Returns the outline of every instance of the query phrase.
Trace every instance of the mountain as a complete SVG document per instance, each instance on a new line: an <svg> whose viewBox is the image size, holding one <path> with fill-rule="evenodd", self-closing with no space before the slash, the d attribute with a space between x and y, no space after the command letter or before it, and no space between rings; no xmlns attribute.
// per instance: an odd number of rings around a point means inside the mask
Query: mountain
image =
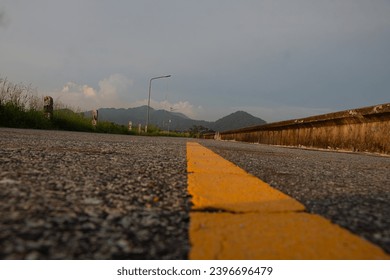
<svg viewBox="0 0 390 280"><path fill-rule="evenodd" d="M182 113L172 112L165 110L156 110L150 107L149 110L149 123L155 125L165 130L171 130L184 131L188 130L194 126L203 127L216 131L222 131L235 129L250 126L265 124L265 121L242 111L238 111L220 119L214 122L210 122L201 120L194 120L189 118ZM140 106L142 107L130 108L127 109L103 108L98 109L99 115L99 120L108 121L127 126L130 120L135 127L139 124L145 125L147 114L147 106ZM91 112L84 112L85 117L91 117Z"/></svg>
<svg viewBox="0 0 390 280"><path fill-rule="evenodd" d="M267 123L263 120L259 118L255 117L248 113L243 111L238 111L222 118L217 120L212 126L213 130L218 131L224 131L231 130L258 125L264 124Z"/></svg>

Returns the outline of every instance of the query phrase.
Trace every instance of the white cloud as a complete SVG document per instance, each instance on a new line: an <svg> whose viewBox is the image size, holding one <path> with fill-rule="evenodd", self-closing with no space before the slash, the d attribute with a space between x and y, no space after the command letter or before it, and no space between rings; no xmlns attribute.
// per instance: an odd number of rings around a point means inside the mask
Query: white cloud
<svg viewBox="0 0 390 280"><path fill-rule="evenodd" d="M100 81L99 81L97 89L89 85L81 85L73 82L69 82L64 85L61 91L58 91L50 93L56 100L68 106L80 109L81 110L87 110L105 107L123 107L124 103L121 96L128 94L128 92L133 83L133 81L120 74L114 74Z"/></svg>
<svg viewBox="0 0 390 280"><path fill-rule="evenodd" d="M133 85L133 81L120 74L114 74L106 78L103 79L98 82L98 88L94 88L89 85L82 85L72 82L68 82L63 86L62 90L50 93L55 100L59 101L63 104L72 108L76 108L82 110L88 110L100 108L108 108L112 107L117 108L130 108L148 105L148 100L146 99L131 101L131 89ZM187 116L194 119L201 118L204 111L203 106L195 106L188 101L169 102L168 100L158 101L151 99L150 106L155 109L161 109L169 111L182 113Z"/></svg>
<svg viewBox="0 0 390 280"><path fill-rule="evenodd" d="M202 111L202 107L200 106L194 107L190 102L186 101L179 101L175 103L172 103L166 100L162 101L158 101L151 99L150 102L150 106L154 109L159 110L163 110L182 113L190 118L196 119L200 116ZM147 105L148 101L147 99L143 99L145 100L139 100L131 103L129 107L137 107Z"/></svg>
<svg viewBox="0 0 390 280"><path fill-rule="evenodd" d="M68 82L63 88L61 92L62 94L73 95L71 94L75 95L80 94L81 96L79 97L96 97L97 95L96 91L91 86L85 85L77 85L77 84L72 82Z"/></svg>
<svg viewBox="0 0 390 280"><path fill-rule="evenodd" d="M64 86L61 92L63 93L67 93L75 90L76 89L77 91L77 84L76 84L72 82L69 82L65 85Z"/></svg>
<svg viewBox="0 0 390 280"><path fill-rule="evenodd" d="M99 97L104 101L112 102L112 100L116 100L120 99L120 95L126 95L126 94L131 86L133 85L133 81L129 79L123 75L119 74L114 74L109 77L102 80L98 82L99 88Z"/></svg>
<svg viewBox="0 0 390 280"><path fill-rule="evenodd" d="M96 95L97 95L95 90L92 87L85 85L83 87L83 92L84 96L89 97L96 97Z"/></svg>

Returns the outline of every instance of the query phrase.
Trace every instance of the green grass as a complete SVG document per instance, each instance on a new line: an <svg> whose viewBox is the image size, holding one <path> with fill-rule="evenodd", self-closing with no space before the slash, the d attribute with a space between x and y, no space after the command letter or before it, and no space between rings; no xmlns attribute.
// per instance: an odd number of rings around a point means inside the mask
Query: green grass
<svg viewBox="0 0 390 280"><path fill-rule="evenodd" d="M58 110L53 111L53 117L51 121L52 124L54 129L62 130L79 131L93 131L93 127L91 121L84 117L80 114L76 113L69 109L62 109Z"/></svg>
<svg viewBox="0 0 390 280"><path fill-rule="evenodd" d="M8 103L4 105L0 103L0 126L7 127L27 128L38 129L48 129L52 128L52 124L49 120L45 118L42 111L30 110L25 111L18 107L13 104Z"/></svg>
<svg viewBox="0 0 390 280"><path fill-rule="evenodd" d="M138 134L138 129L135 128L130 132L126 126L104 121L98 121L96 127L93 126L91 118L87 118L81 113L77 113L63 105L54 104L58 109L54 111L51 119L46 118L43 111L43 102L42 98L38 97L35 90L30 86L25 86L22 84L14 84L5 79L0 78L0 127L26 128L77 131L117 134L145 135L152 136L188 137L188 134L184 133L162 131L157 127L151 124L148 128L148 133L142 132Z"/></svg>
<svg viewBox="0 0 390 280"><path fill-rule="evenodd" d="M30 110L24 110L9 103L4 105L0 104L0 126L5 127L41 129L65 130L72 131L92 132L116 134L135 134L134 132L128 131L127 127L109 122L105 121L98 122L97 127L93 127L91 119L83 117L83 114L74 112L69 109L62 109L53 111L53 116L51 120L47 119L42 111Z"/></svg>

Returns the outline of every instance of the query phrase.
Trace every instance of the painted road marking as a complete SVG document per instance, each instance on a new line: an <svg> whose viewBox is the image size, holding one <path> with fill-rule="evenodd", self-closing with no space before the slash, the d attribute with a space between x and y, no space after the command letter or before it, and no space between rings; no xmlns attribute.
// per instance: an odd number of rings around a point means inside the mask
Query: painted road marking
<svg viewBox="0 0 390 280"><path fill-rule="evenodd" d="M197 143L187 143L187 160L188 158L187 170L189 174L188 179L188 189L192 196L193 210L214 208L228 211L239 212L256 212L260 211L267 212L300 211L304 211L304 206L290 197L274 189L254 176L250 175L230 162L218 156Z"/></svg>
<svg viewBox="0 0 390 280"><path fill-rule="evenodd" d="M322 217L304 212L304 207L301 203L277 190L206 148L195 142L188 142L187 149L188 190L192 197L193 208L190 217L190 240L191 244L190 259L287 259L390 259L390 255L386 254L381 248L355 235Z"/></svg>

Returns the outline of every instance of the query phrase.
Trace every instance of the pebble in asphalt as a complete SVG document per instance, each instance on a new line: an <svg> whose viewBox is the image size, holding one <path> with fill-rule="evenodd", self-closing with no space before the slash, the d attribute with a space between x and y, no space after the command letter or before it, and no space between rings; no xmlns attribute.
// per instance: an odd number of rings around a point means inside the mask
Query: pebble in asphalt
<svg viewBox="0 0 390 280"><path fill-rule="evenodd" d="M190 200L187 192L185 139L142 137L54 131L24 130L0 128L0 259L186 259L189 251L188 231Z"/></svg>
<svg viewBox="0 0 390 280"><path fill-rule="evenodd" d="M0 128L0 259L186 259L189 251L188 233L190 198L187 192L185 139L136 137L115 135L51 131L23 130ZM304 204L309 212L320 214L380 246L390 254L390 158L364 155L305 150L241 143L200 141L206 146L278 189L296 198Z"/></svg>
<svg viewBox="0 0 390 280"><path fill-rule="evenodd" d="M201 143L227 159L276 188L293 197L305 205L308 212L321 215L380 246L388 253L390 253L390 157L369 155L360 153L346 153L298 149L246 143L213 141L202 141Z"/></svg>

